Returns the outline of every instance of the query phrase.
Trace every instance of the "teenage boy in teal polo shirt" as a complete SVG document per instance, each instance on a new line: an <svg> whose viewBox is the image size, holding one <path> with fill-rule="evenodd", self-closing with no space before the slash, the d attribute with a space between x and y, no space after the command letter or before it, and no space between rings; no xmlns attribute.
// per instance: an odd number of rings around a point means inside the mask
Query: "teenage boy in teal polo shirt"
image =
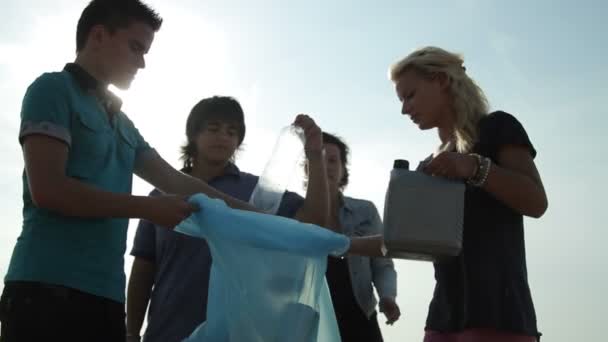
<svg viewBox="0 0 608 342"><path fill-rule="evenodd" d="M124 259L128 218L145 219L164 227L172 227L198 209L188 204L185 196L200 192L224 199L232 208L253 209L246 204L216 191L203 182L176 170L167 163L150 147L130 120L120 109L121 101L106 88L110 83L124 90L129 87L137 71L145 67L144 57L163 21L156 13L138 0L92 0L83 12L77 26L77 55L75 63L68 64L63 71L43 74L30 85L23 99L19 140L22 146L25 163L23 178L23 227L14 249L0 302L1 341L125 341L125 286ZM165 195L153 197L131 195L132 177L134 173L165 193L182 195Z"/></svg>

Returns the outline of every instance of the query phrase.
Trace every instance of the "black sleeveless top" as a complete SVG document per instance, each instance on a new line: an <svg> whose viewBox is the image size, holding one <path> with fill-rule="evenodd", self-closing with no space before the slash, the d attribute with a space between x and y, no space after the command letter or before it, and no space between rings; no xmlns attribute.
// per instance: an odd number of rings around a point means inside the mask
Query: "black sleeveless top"
<svg viewBox="0 0 608 342"><path fill-rule="evenodd" d="M459 256L434 264L436 284L426 323L426 329L444 332L460 331L469 328L488 328L539 337L535 312L528 283L524 240L523 217L480 188L467 186L465 197L463 248ZM491 158L493 163L497 164L498 153L503 146L514 145L526 147L535 158L536 152L523 127L512 115L499 111L488 115L480 121L478 141L474 147L472 152Z"/></svg>

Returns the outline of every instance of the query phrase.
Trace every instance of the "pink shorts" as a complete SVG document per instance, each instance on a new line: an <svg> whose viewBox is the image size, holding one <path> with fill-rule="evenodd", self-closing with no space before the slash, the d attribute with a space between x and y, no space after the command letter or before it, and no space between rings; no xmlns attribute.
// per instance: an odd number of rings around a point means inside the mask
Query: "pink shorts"
<svg viewBox="0 0 608 342"><path fill-rule="evenodd" d="M537 338L534 336L521 335L489 329L468 329L463 331L455 333L443 333L427 330L424 338L424 342L537 342Z"/></svg>

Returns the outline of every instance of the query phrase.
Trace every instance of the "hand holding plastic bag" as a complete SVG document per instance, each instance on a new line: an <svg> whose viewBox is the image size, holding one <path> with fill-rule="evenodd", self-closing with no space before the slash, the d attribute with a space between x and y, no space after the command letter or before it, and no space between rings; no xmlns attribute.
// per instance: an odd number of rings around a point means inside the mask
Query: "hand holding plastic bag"
<svg viewBox="0 0 608 342"><path fill-rule="evenodd" d="M339 342L340 338L325 277L327 254L342 254L349 248L349 240L344 236L320 227L281 217L230 209L221 200L213 200L199 193L190 199L202 209L180 224L175 230L182 233L206 239L211 251L213 262L210 280L207 313L207 321L197 328L186 341L193 342L282 342L286 341L307 342Z"/></svg>

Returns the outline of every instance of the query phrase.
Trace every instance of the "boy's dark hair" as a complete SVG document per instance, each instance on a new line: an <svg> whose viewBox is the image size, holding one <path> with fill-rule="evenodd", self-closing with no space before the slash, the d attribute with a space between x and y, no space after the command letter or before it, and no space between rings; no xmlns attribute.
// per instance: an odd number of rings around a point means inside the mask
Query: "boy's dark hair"
<svg viewBox="0 0 608 342"><path fill-rule="evenodd" d="M237 100L232 97L224 96L213 96L202 100L193 107L187 119L186 128L187 143L181 147L181 159L184 163L182 171L191 173L194 160L197 154L196 145L196 138L209 121L216 121L235 123L238 131L238 145L240 146L244 139L246 130L244 119L244 113L241 106Z"/></svg>
<svg viewBox="0 0 608 342"><path fill-rule="evenodd" d="M348 185L349 179L348 161L350 150L349 148L343 140L335 135L329 133L323 132L322 135L324 144L332 144L337 146L339 150L340 154L340 159L342 164L343 172L343 176L339 184L341 191Z"/></svg>
<svg viewBox="0 0 608 342"><path fill-rule="evenodd" d="M133 20L141 21L150 26L155 32L160 29L162 22L162 18L153 10L139 0L92 0L83 11L77 25L76 42L76 52L81 51L84 47L92 27L99 24L104 25L111 33L120 28L125 28L129 26Z"/></svg>

